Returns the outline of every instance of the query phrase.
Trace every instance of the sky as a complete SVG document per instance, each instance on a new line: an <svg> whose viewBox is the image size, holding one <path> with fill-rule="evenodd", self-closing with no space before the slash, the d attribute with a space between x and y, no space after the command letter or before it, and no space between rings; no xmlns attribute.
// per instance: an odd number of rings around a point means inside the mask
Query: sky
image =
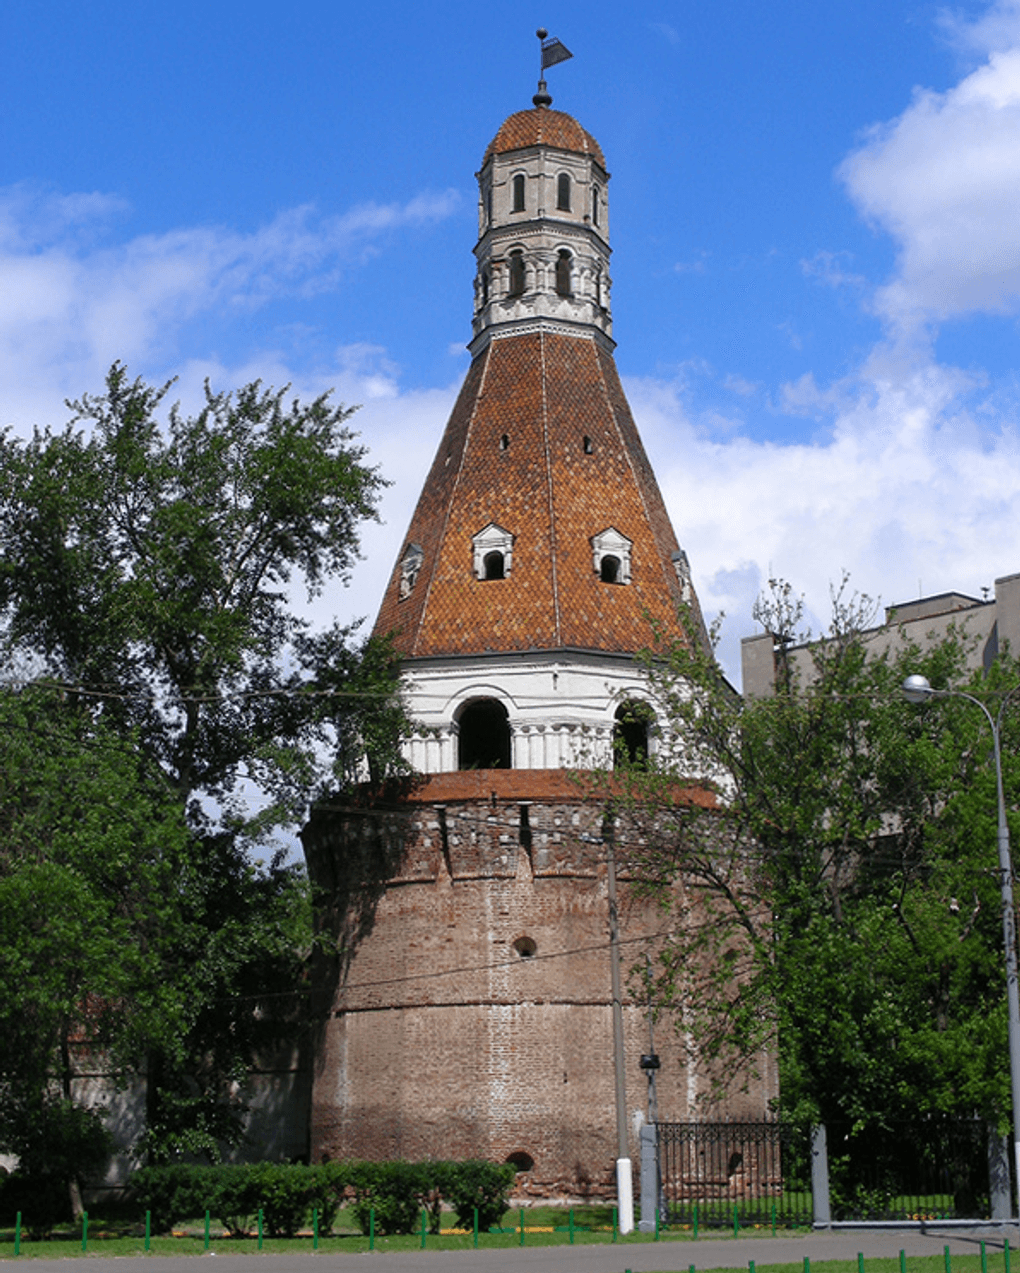
<svg viewBox="0 0 1020 1273"><path fill-rule="evenodd" d="M792 581L816 633L826 626L830 589L849 571L850 586L888 605L952 589L980 598L997 577L1020 571L1020 348L1020 0L952 5L879 0L610 4L608 0L354 5L344 0L149 0L144 4L8 0L0 10L0 424L20 434L70 418L64 400L97 391L114 359L153 382L178 378L172 396L194 406L206 377L218 391L258 378L307 398L328 389L360 410L351 422L390 485L352 581L317 602L316 617L373 616L468 361L478 165L505 116L532 103L540 24L575 54L548 74L555 107L573 114L601 142L612 177L613 312L618 366L707 616L723 613L721 655L728 674L739 684L739 638L753 633L752 602L773 575Z"/></svg>

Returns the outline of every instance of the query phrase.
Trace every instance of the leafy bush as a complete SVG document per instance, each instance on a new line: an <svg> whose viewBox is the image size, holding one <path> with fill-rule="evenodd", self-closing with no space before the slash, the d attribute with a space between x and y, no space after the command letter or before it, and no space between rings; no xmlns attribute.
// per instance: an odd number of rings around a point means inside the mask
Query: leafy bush
<svg viewBox="0 0 1020 1273"><path fill-rule="evenodd" d="M352 1181L356 1195L353 1211L356 1221L364 1234L369 1232L373 1208L376 1232L383 1235L412 1233L418 1228L424 1198L430 1191L429 1173L434 1164L418 1164L402 1161L377 1163L358 1163L352 1165Z"/></svg>
<svg viewBox="0 0 1020 1273"><path fill-rule="evenodd" d="M474 1209L477 1208L479 1225L482 1230L499 1223L508 1206L510 1192L516 1176L516 1169L513 1163L495 1163L483 1160L468 1160L460 1162L442 1164L445 1170L442 1188L444 1199L455 1211L459 1228L472 1228L474 1221Z"/></svg>
<svg viewBox="0 0 1020 1273"><path fill-rule="evenodd" d="M232 1237L247 1236L256 1227L258 1210L262 1204L260 1183L256 1174L259 1165L238 1164L196 1169L204 1173L208 1183L204 1207L208 1207L217 1217Z"/></svg>
<svg viewBox="0 0 1020 1273"><path fill-rule="evenodd" d="M260 1207L269 1235L291 1237L308 1221L313 1207L319 1211L319 1233L329 1233L348 1187L354 1190L353 1216L364 1233L369 1231L373 1209L376 1232L381 1235L416 1232L420 1225L422 1208L427 1211L430 1231L438 1233L444 1200L456 1210L459 1225L471 1228L477 1206L480 1226L485 1228L501 1219L515 1175L514 1165L475 1160L464 1162L369 1162L329 1163L315 1166L269 1163L208 1166L181 1164L144 1168L132 1175L131 1192L139 1211L150 1210L156 1232L166 1232L175 1222L203 1214L207 1208L234 1237L252 1233Z"/></svg>
<svg viewBox="0 0 1020 1273"><path fill-rule="evenodd" d="M172 1164L143 1168L133 1173L129 1183L131 1194L141 1212L150 1211L153 1230L159 1234L169 1231L175 1222L203 1213L210 1205L208 1176L210 1169L190 1164Z"/></svg>
<svg viewBox="0 0 1020 1273"><path fill-rule="evenodd" d="M63 1176L55 1173L24 1173L16 1170L0 1183L0 1225L14 1228L17 1212L21 1212L23 1225L31 1238L37 1241L48 1237L55 1224L71 1220L70 1197L67 1183Z"/></svg>

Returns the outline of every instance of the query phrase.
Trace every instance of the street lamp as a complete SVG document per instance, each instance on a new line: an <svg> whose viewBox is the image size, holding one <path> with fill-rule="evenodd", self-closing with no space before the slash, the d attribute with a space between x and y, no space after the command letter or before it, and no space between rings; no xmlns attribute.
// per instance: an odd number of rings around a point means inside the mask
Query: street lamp
<svg viewBox="0 0 1020 1273"><path fill-rule="evenodd" d="M978 706L988 721L993 739L997 794L998 829L997 836L1007 985L1008 1031L1014 1139L1014 1156L1017 1184L1020 1189L1020 1006L1012 880L1012 868L1001 764L1000 729L1003 712L1009 700L1020 686L1006 694L995 717L980 699L961 690L935 690L923 675L912 674L903 681L902 692L909 702L921 704L935 696L964 698Z"/></svg>

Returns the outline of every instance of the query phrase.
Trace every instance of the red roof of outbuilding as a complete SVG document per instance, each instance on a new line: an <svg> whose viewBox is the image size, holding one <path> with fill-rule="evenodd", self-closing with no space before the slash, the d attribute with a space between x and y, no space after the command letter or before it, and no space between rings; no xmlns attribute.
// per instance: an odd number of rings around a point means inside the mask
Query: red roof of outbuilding
<svg viewBox="0 0 1020 1273"><path fill-rule="evenodd" d="M483 158L483 165L493 153L505 153L538 145L591 155L604 170L606 165L602 150L597 141L569 114L544 107L516 112L507 118L488 147Z"/></svg>

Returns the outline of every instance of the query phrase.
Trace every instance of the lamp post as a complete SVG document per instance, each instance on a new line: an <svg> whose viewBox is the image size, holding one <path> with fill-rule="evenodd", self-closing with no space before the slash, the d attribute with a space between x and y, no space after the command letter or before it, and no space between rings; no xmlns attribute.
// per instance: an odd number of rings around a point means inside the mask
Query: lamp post
<svg viewBox="0 0 1020 1273"><path fill-rule="evenodd" d="M980 699L961 690L935 690L924 676L915 673L906 678L902 686L903 695L912 703L923 703L934 697L961 697L977 705L986 717L992 733L997 793L997 843L1002 904L1008 1013L1008 1036L1013 1117L1014 1158L1017 1183L1020 1189L1020 995L1018 991L1018 975L1011 857L1001 764L1000 729L1003 712L1010 699L1020 686L1006 694L995 717Z"/></svg>

